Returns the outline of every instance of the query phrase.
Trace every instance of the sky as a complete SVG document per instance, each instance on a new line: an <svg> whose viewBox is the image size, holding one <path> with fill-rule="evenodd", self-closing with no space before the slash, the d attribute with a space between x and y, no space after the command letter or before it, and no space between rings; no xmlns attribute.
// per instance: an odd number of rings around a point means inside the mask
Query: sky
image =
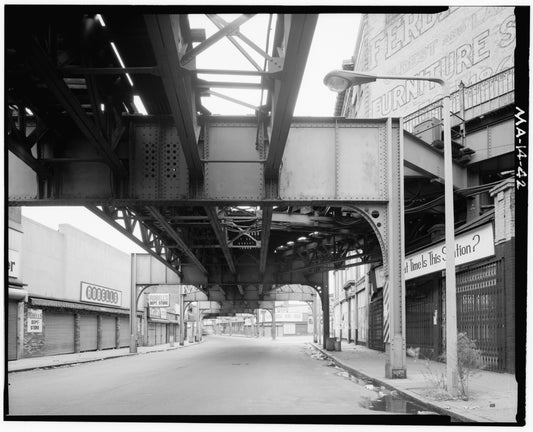
<svg viewBox="0 0 533 432"><path fill-rule="evenodd" d="M312 43L294 114L296 116L332 116L335 102L336 94L327 89L322 82L326 73L334 69L341 69L342 61L352 57L358 32L360 14L325 14L319 16ZM127 253L140 253L145 252L141 248L89 211L82 207L23 207L21 214L57 231L59 224L69 224ZM224 68L229 68L226 63L231 59L231 69L251 69L246 59L227 41L220 45L218 43L197 58L197 68L220 67L225 64ZM268 20L260 16L255 16L240 28L241 33L253 40L259 47L264 47L266 42L265 37ZM249 109L233 103L228 103L219 98L211 97L203 101L213 114L252 114ZM207 18L201 20L196 16L190 27L206 28L207 38L217 29ZM259 106L258 96L243 95L242 100ZM237 15L224 17L228 21L234 19ZM260 56L253 58L259 60Z"/></svg>

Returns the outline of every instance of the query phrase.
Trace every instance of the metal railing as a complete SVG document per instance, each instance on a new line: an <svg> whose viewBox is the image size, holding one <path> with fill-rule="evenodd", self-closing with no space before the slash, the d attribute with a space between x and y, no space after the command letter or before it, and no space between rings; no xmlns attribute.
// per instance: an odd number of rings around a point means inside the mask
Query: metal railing
<svg viewBox="0 0 533 432"><path fill-rule="evenodd" d="M478 107L482 109L475 115L479 115L510 103L514 100L514 91L515 87L514 76L514 66L490 77L480 81L470 86L463 86L450 95L450 102L452 114L452 127L467 119L466 113L470 110ZM412 133L415 126L423 122L432 118L442 119L442 98L404 117L404 129ZM502 99L501 104L498 103L498 99ZM488 105L483 109L483 104Z"/></svg>

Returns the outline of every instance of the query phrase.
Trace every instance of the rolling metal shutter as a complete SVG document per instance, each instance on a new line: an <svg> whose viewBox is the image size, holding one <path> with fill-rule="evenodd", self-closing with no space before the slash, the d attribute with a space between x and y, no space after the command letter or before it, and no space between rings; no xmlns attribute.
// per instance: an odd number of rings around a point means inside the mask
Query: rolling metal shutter
<svg viewBox="0 0 533 432"><path fill-rule="evenodd" d="M113 317L102 315L102 346L101 344L102 349L115 348L116 340L116 326L115 317Z"/></svg>
<svg viewBox="0 0 533 432"><path fill-rule="evenodd" d="M61 313L44 309L44 336L45 340L44 349L44 355L50 355L61 354L74 352L74 315L71 313Z"/></svg>
<svg viewBox="0 0 533 432"><path fill-rule="evenodd" d="M157 345L161 344L161 337L162 327L160 323L156 323L155 340L155 344Z"/></svg>
<svg viewBox="0 0 533 432"><path fill-rule="evenodd" d="M155 345L156 343L156 323L153 322L149 322L148 325L148 345L151 346Z"/></svg>
<svg viewBox="0 0 533 432"><path fill-rule="evenodd" d="M161 344L166 344L167 342L167 324L161 324L162 333L161 336Z"/></svg>
<svg viewBox="0 0 533 432"><path fill-rule="evenodd" d="M119 325L120 323L120 339L119 341L120 347L125 347L129 346L130 340L130 330L129 317L125 316L122 316L118 319L120 320Z"/></svg>
<svg viewBox="0 0 533 432"><path fill-rule="evenodd" d="M97 349L97 315L80 315L80 351L89 351Z"/></svg>
<svg viewBox="0 0 533 432"><path fill-rule="evenodd" d="M8 360L17 360L17 329L18 303L13 301L9 301L8 310Z"/></svg>

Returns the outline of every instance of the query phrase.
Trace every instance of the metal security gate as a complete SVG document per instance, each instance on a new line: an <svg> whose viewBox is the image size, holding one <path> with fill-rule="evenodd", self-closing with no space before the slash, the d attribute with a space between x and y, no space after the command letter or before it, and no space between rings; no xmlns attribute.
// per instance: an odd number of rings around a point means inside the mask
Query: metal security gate
<svg viewBox="0 0 533 432"><path fill-rule="evenodd" d="M80 315L80 351L89 351L97 349L97 315Z"/></svg>
<svg viewBox="0 0 533 432"><path fill-rule="evenodd" d="M443 349L442 342L442 312L440 298L440 282L434 278L425 281L421 280L413 280L407 285L406 308L406 347L420 348L420 353L423 358L435 359L441 354Z"/></svg>
<svg viewBox="0 0 533 432"><path fill-rule="evenodd" d="M116 344L116 321L115 317L108 316L102 315L102 343L101 347L104 349L115 348Z"/></svg>
<svg viewBox="0 0 533 432"><path fill-rule="evenodd" d="M125 316L121 316L119 319L120 331L119 346L121 347L125 347L129 346L130 340L130 328L129 317Z"/></svg>
<svg viewBox="0 0 533 432"><path fill-rule="evenodd" d="M385 349L383 337L383 298L381 294L379 297L369 303L369 331L368 344L369 348L377 350L384 351Z"/></svg>
<svg viewBox="0 0 533 432"><path fill-rule="evenodd" d="M8 360L17 360L17 332L18 302L10 301L8 303L8 324L7 328L8 332Z"/></svg>
<svg viewBox="0 0 533 432"><path fill-rule="evenodd" d="M477 266L461 272L457 274L457 317L458 331L467 333L468 337L476 341L476 347L482 351L482 358L486 369L496 371L506 371L505 355L506 351L505 325L505 289L503 281L503 259L489 263Z"/></svg>
<svg viewBox="0 0 533 432"><path fill-rule="evenodd" d="M74 353L74 315L71 313L61 313L48 310L44 310L44 336L45 340L44 347L44 355L51 355L67 353Z"/></svg>

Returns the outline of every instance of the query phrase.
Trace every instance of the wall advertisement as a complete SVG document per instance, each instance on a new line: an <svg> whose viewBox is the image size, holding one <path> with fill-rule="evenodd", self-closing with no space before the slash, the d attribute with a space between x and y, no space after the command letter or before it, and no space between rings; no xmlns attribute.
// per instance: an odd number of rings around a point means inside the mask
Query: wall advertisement
<svg viewBox="0 0 533 432"><path fill-rule="evenodd" d="M357 64L357 69L382 75L440 77L447 81L452 92L457 90L460 82L469 86L514 66L515 26L514 7L503 7L451 7L445 12L438 14L399 14L385 25L383 18L370 15L363 45L367 48L363 57L367 66ZM378 80L370 86L369 117L405 116L439 99L441 95L440 85L423 81Z"/></svg>
<svg viewBox="0 0 533 432"><path fill-rule="evenodd" d="M117 290L112 289L97 285L84 282L81 282L80 299L81 301L103 305L110 306L115 306L119 307L122 306L122 292Z"/></svg>
<svg viewBox="0 0 533 432"><path fill-rule="evenodd" d="M465 264L495 255L493 227L492 223L488 223L477 229L467 232L455 237L455 248L454 253L456 266ZM404 268L405 281L439 271L445 270L446 262L446 249L444 241L437 244L405 257ZM376 279L378 288L384 286L385 279L382 266L376 268Z"/></svg>

